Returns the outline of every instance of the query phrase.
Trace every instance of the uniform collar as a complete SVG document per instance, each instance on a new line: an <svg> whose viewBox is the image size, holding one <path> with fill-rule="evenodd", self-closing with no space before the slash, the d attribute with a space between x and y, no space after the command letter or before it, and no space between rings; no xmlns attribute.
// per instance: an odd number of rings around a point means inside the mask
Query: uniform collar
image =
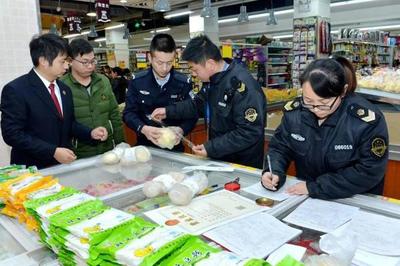
<svg viewBox="0 0 400 266"><path fill-rule="evenodd" d="M155 75L152 67L151 66L148 70L148 74L150 74L154 83L162 87L163 87L167 84L173 79L174 75L174 70L173 67L167 76L168 80L161 86L159 82L158 82L156 77Z"/></svg>
<svg viewBox="0 0 400 266"><path fill-rule="evenodd" d="M210 77L210 83L212 84L216 84L220 82L226 74L227 75L236 65L236 63L227 64L225 61L224 64L223 70L217 73L216 73Z"/></svg>

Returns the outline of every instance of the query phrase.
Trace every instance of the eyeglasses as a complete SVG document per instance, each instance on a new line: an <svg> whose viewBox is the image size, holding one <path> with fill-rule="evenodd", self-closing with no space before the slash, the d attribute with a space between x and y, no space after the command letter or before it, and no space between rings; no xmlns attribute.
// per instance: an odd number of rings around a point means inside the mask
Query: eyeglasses
<svg viewBox="0 0 400 266"><path fill-rule="evenodd" d="M316 108L322 111L330 111L339 97L340 96L337 96L332 103L333 104L327 105L316 105L308 104L304 102L304 98L302 96L301 101L301 105L305 108L312 110L315 108Z"/></svg>
<svg viewBox="0 0 400 266"><path fill-rule="evenodd" d="M90 61L82 61L75 59L71 59L80 63L84 66L87 67L91 65L93 65L93 66L97 64L97 60L95 59L94 59Z"/></svg>

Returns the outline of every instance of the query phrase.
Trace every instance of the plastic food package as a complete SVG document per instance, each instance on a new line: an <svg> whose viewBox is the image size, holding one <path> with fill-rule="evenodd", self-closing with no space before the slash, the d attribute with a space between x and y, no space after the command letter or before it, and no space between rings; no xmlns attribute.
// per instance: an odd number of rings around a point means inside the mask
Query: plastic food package
<svg viewBox="0 0 400 266"><path fill-rule="evenodd" d="M151 154L149 150L144 146L136 146L131 148L125 149L121 159L121 165L130 165L139 162L146 162L150 160L151 158Z"/></svg>
<svg viewBox="0 0 400 266"><path fill-rule="evenodd" d="M186 178L180 183L175 184L171 189L168 194L170 199L173 204L180 205L188 205L191 201L194 196L199 193L203 191L208 185L208 179L204 172L195 172L193 175Z"/></svg>
<svg viewBox="0 0 400 266"><path fill-rule="evenodd" d="M158 139L158 146L162 148L167 148L171 150L175 145L176 143L176 138L177 138L176 134L172 129L168 128L162 128L160 129L161 135Z"/></svg>
<svg viewBox="0 0 400 266"><path fill-rule="evenodd" d="M177 183L181 182L185 177L186 176L182 173L176 172L171 172L167 174L163 174L156 177L152 180L145 183L143 187L143 192L145 196L149 198L156 197L169 192L172 187Z"/></svg>

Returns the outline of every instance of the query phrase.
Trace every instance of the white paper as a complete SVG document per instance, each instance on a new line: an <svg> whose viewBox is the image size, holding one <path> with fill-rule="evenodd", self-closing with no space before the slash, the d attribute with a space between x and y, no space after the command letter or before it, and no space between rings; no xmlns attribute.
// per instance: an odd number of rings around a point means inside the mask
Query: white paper
<svg viewBox="0 0 400 266"><path fill-rule="evenodd" d="M398 219L388 217L381 215L360 211L353 217L351 222L339 228L331 233L339 239L345 235L353 234L358 244L358 249L376 254L390 256L400 256L400 220ZM321 242L325 239L322 236ZM320 246L324 248L324 245ZM329 250L323 250L327 252Z"/></svg>
<svg viewBox="0 0 400 266"><path fill-rule="evenodd" d="M301 230L290 227L283 223L269 214L262 212L225 224L203 234L204 235L233 252L243 257L262 258L267 256L276 249L297 236L301 234Z"/></svg>
<svg viewBox="0 0 400 266"><path fill-rule="evenodd" d="M191 234L200 234L224 223L265 210L268 207L261 207L255 204L255 202L237 194L226 190L219 191L195 198L188 206L179 206L171 205L146 212L145 215L160 225L172 225L168 222L174 221L174 225Z"/></svg>
<svg viewBox="0 0 400 266"><path fill-rule="evenodd" d="M330 232L334 230L348 221L359 211L359 208L338 203L334 202L321 200L317 199L313 199L309 198L300 205L292 212L288 216L284 218L284 221L292 224L322 232Z"/></svg>
<svg viewBox="0 0 400 266"><path fill-rule="evenodd" d="M269 255L266 261L270 263L272 265L276 265L283 259L288 255L301 262L303 257L306 252L306 248L301 246L290 244L285 244L275 251Z"/></svg>
<svg viewBox="0 0 400 266"><path fill-rule="evenodd" d="M293 178L287 178L285 183L279 190L275 191L270 191L265 188L261 185L261 182L257 182L256 184L249 186L243 189L243 191L262 197L264 197L277 201L283 201L292 196L285 192L287 188L303 181L298 180Z"/></svg>
<svg viewBox="0 0 400 266"><path fill-rule="evenodd" d="M357 250L352 262L354 265L361 266L392 266L400 266L400 257L388 256L379 255L375 254L365 251L361 250Z"/></svg>

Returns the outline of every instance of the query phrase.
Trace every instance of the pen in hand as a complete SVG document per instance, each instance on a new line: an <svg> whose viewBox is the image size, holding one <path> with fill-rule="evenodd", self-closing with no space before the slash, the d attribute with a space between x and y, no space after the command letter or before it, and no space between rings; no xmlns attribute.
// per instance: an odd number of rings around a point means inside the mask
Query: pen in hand
<svg viewBox="0 0 400 266"><path fill-rule="evenodd" d="M271 165L271 160L269 155L267 155L267 159L268 163L269 171L271 175L271 182L273 179L273 173ZM276 189L276 184L273 184L273 188Z"/></svg>

